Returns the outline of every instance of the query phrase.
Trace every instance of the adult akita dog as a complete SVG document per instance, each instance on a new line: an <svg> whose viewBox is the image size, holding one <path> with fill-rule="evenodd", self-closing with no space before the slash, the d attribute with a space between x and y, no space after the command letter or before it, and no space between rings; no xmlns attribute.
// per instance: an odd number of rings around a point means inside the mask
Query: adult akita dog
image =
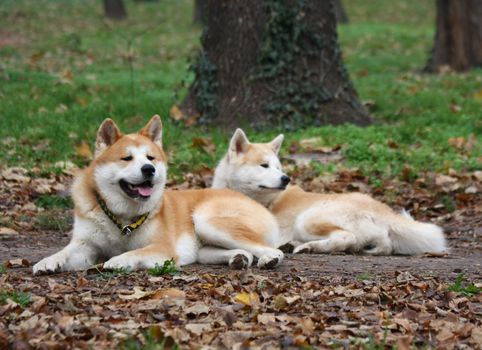
<svg viewBox="0 0 482 350"><path fill-rule="evenodd" d="M196 262L212 264L226 263L235 268L242 268L251 265L254 256L258 257L258 268L273 268L283 260L283 253L274 247L278 247L279 231L276 220L268 210L253 200L235 191L214 189L175 191L164 190L166 179L166 164L161 137L162 125L159 117L155 115L139 133L123 135L112 120L106 119L98 129L95 156L90 166L79 173L73 184L72 195L75 205L74 229L70 243L60 251L38 262L33 268L33 273L79 270L85 269L94 264L105 261L104 268L129 268L138 269L154 267L156 263L161 264L168 259L174 258L179 266Z"/></svg>
<svg viewBox="0 0 482 350"><path fill-rule="evenodd" d="M229 150L216 169L213 184L213 188L229 188L240 192L254 199L270 209L278 221L281 233L281 241L295 246L294 253L308 252L319 253L326 253L338 251L348 251L365 254L380 255L396 254L411 255L427 252L442 252L447 250L445 239L441 228L433 224L417 222L406 213L398 214L386 205L362 193L332 194L307 193L297 186L288 186L290 179L283 173L278 155L284 136L280 135L268 143L250 143L242 129L237 129L230 142Z"/></svg>

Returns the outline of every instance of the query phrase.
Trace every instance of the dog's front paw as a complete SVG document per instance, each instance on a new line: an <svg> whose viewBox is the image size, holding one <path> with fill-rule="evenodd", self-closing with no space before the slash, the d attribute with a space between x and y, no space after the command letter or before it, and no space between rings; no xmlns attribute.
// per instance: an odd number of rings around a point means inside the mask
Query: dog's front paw
<svg viewBox="0 0 482 350"><path fill-rule="evenodd" d="M253 260L253 256L242 253L239 253L230 258L228 263L230 268L234 270L240 270L245 269L251 266Z"/></svg>
<svg viewBox="0 0 482 350"><path fill-rule="evenodd" d="M143 258L137 255L130 252L129 252L113 257L103 264L103 269L123 269L134 270L154 267L154 263L151 264Z"/></svg>
<svg viewBox="0 0 482 350"><path fill-rule="evenodd" d="M54 273L59 272L63 270L67 260L65 254L59 253L55 254L43 259L33 266L33 274Z"/></svg>
<svg viewBox="0 0 482 350"><path fill-rule="evenodd" d="M311 242L307 242L298 246L293 250L293 254L303 254L303 253L307 254L311 253L313 249L312 250Z"/></svg>
<svg viewBox="0 0 482 350"><path fill-rule="evenodd" d="M282 251L277 249L275 249L271 252L269 252L260 257L258 261L257 266L262 269L272 269L279 265L282 262L284 255Z"/></svg>
<svg viewBox="0 0 482 350"><path fill-rule="evenodd" d="M103 264L103 268L106 269L135 269L137 264L137 262L131 257L126 253L113 257Z"/></svg>
<svg viewBox="0 0 482 350"><path fill-rule="evenodd" d="M293 253L294 249L301 244L303 243L301 242L293 240L292 240L278 247L279 250L286 254L287 253Z"/></svg>

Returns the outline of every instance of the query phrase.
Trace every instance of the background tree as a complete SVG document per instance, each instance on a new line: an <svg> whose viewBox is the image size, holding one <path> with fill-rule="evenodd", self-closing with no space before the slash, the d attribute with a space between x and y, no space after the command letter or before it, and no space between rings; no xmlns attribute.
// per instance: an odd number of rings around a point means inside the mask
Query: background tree
<svg viewBox="0 0 482 350"><path fill-rule="evenodd" d="M116 19L122 19L126 17L127 15L124 5L123 0L103 0L104 10L105 16L109 18Z"/></svg>
<svg viewBox="0 0 482 350"><path fill-rule="evenodd" d="M262 0L228 1L204 0L207 2L205 28L201 41L202 51L192 66L196 76L182 105L183 111L189 115L198 115L200 123L216 123L229 126L247 123L252 125L279 124L293 128L304 125L350 122L363 125L372 120L360 102L343 65L337 36L335 14L333 1L325 0Z"/></svg>
<svg viewBox="0 0 482 350"><path fill-rule="evenodd" d="M341 23L345 24L349 22L349 19L342 2L342 0L334 0L335 10L335 12L337 23Z"/></svg>
<svg viewBox="0 0 482 350"><path fill-rule="evenodd" d="M442 66L447 66L456 71L464 71L477 66L482 66L482 1L478 0L437 0L436 36L431 58L429 60L426 67L426 71L438 71Z"/></svg>
<svg viewBox="0 0 482 350"><path fill-rule="evenodd" d="M206 8L207 5L206 0L194 0L193 13L193 20L195 23L204 24L204 23L206 16L207 9Z"/></svg>

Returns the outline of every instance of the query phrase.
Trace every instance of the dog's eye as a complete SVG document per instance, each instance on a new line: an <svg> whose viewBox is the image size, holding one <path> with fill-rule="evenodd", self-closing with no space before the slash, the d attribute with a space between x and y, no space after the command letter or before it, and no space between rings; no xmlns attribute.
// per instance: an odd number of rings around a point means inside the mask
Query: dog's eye
<svg viewBox="0 0 482 350"><path fill-rule="evenodd" d="M122 158L121 159L121 160L126 161L130 161L134 158L131 156L127 156Z"/></svg>
<svg viewBox="0 0 482 350"><path fill-rule="evenodd" d="M269 164L268 163L264 163L259 165L264 168L268 168L269 166Z"/></svg>
<svg viewBox="0 0 482 350"><path fill-rule="evenodd" d="M154 160L155 158L155 157L148 155L145 157L150 161Z"/></svg>

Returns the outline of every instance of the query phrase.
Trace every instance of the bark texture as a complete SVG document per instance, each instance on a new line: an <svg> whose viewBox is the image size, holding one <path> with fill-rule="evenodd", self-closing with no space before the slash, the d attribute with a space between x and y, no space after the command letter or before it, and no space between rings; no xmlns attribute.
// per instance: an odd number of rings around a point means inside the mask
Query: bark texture
<svg viewBox="0 0 482 350"><path fill-rule="evenodd" d="M203 25L205 23L207 14L207 1L205 0L194 0L193 13L193 22L196 23Z"/></svg>
<svg viewBox="0 0 482 350"><path fill-rule="evenodd" d="M427 64L426 69L428 71L437 72L447 66L456 71L465 71L478 66L482 66L482 0L437 0L437 8L436 31L435 42L432 55Z"/></svg>
<svg viewBox="0 0 482 350"><path fill-rule="evenodd" d="M342 0L334 0L335 10L335 12L337 23L341 23L344 24L349 23L349 19L342 2Z"/></svg>
<svg viewBox="0 0 482 350"><path fill-rule="evenodd" d="M214 123L228 127L247 124L258 126L269 124L293 128L306 125L350 122L361 125L370 124L371 118L360 103L343 65L337 37L334 4L328 0L246 0L240 1L218 0L207 0L205 29L201 41L203 49L192 67L195 73L195 79L181 108L189 115L198 115L199 123Z"/></svg>
<svg viewBox="0 0 482 350"><path fill-rule="evenodd" d="M124 19L127 15L124 5L123 0L103 0L104 10L105 16L112 19L118 19L116 20Z"/></svg>

